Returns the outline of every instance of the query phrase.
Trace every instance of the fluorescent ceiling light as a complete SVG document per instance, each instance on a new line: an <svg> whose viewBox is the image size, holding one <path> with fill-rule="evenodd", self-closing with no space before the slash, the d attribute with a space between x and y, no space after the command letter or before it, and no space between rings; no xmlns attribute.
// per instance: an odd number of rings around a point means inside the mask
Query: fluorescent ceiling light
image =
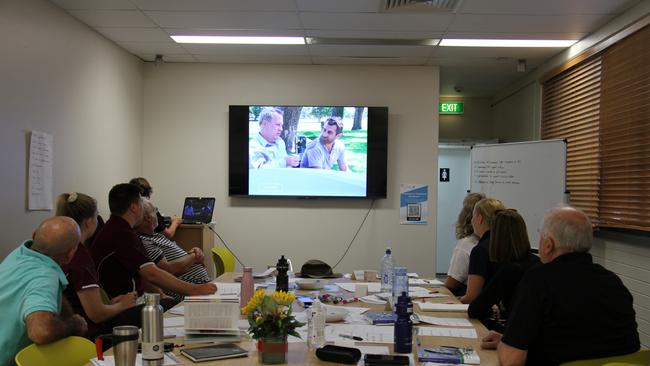
<svg viewBox="0 0 650 366"><path fill-rule="evenodd" d="M551 47L564 48L572 45L578 40L526 40L488 39L443 39L438 46L465 47L519 47L523 48L528 47Z"/></svg>
<svg viewBox="0 0 650 366"><path fill-rule="evenodd" d="M212 44L295 44L304 45L305 41L304 37L266 37L244 36L195 36L173 35L171 37L176 43L189 43Z"/></svg>

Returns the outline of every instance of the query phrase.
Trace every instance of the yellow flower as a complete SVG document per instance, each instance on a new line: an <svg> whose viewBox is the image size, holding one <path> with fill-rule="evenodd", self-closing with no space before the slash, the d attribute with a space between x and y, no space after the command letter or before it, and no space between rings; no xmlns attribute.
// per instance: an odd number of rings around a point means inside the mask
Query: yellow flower
<svg viewBox="0 0 650 366"><path fill-rule="evenodd" d="M294 294L292 293L280 291L275 291L272 295L273 300L279 305L289 306L296 298Z"/></svg>
<svg viewBox="0 0 650 366"><path fill-rule="evenodd" d="M241 309L242 314L246 315L261 305L262 302L265 295L265 290L261 289L257 290L247 304L242 308Z"/></svg>

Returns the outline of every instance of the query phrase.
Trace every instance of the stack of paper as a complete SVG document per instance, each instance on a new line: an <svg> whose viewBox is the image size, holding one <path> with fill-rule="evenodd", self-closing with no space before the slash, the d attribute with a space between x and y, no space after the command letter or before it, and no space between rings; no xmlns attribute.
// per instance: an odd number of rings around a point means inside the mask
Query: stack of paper
<svg viewBox="0 0 650 366"><path fill-rule="evenodd" d="M445 311L458 312L467 312L469 304L456 304L434 303L427 302L423 303L417 303L417 304L421 311L436 311L441 312Z"/></svg>
<svg viewBox="0 0 650 366"><path fill-rule="evenodd" d="M184 322L185 338L187 342L203 340L221 340L226 341L238 340L240 337L240 331L238 327L238 322L240 315L239 301L225 301L217 295L199 296L186 297L184 306L185 310Z"/></svg>

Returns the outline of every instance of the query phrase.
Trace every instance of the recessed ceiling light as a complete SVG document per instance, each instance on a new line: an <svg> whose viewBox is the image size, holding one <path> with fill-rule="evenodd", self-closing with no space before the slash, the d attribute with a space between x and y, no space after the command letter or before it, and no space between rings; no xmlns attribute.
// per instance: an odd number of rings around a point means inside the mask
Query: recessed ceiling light
<svg viewBox="0 0 650 366"><path fill-rule="evenodd" d="M195 36L173 35L171 37L175 42L180 43L217 44L274 44L297 45L304 45L305 41L304 37L267 37L245 36Z"/></svg>
<svg viewBox="0 0 650 366"><path fill-rule="evenodd" d="M572 45L578 40L525 40L519 39L515 40L499 39L444 39L440 42L439 46L464 47L519 47L523 48L528 47L549 47L564 48Z"/></svg>

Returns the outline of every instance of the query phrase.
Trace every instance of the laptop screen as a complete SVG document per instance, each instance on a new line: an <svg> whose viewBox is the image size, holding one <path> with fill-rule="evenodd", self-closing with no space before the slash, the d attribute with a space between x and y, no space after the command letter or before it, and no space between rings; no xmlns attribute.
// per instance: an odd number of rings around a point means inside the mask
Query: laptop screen
<svg viewBox="0 0 650 366"><path fill-rule="evenodd" d="M215 197L187 197L184 201L182 218L184 222L209 223L212 219L215 201Z"/></svg>

